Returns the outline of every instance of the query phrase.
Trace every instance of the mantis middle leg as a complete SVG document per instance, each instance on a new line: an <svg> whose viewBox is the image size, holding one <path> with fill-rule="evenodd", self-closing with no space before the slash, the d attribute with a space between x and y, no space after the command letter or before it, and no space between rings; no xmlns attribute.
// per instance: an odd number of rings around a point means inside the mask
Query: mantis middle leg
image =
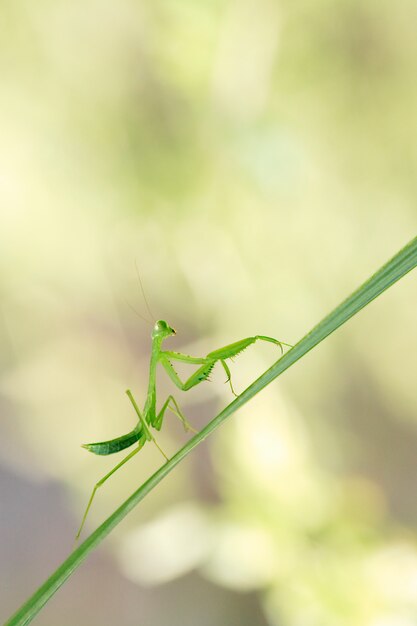
<svg viewBox="0 0 417 626"><path fill-rule="evenodd" d="M153 427L157 430L161 430L164 415L167 409L171 410L181 421L186 431L198 432L190 425L183 413L173 395L169 395L155 419L154 423L152 423ZM170 404L171 401L175 408L173 408Z"/></svg>
<svg viewBox="0 0 417 626"><path fill-rule="evenodd" d="M134 409L138 416L140 421L141 421L145 436L145 441L153 441L153 442L164 457L165 457L166 461L169 461L169 459L157 442L155 438L151 432L145 419L144 419L134 398L131 391L128 389L126 392L134 408Z"/></svg>

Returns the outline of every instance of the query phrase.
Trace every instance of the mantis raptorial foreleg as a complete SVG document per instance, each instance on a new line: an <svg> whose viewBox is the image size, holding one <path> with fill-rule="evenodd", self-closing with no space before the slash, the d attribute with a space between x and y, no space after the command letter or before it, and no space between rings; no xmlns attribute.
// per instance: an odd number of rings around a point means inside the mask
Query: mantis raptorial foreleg
<svg viewBox="0 0 417 626"><path fill-rule="evenodd" d="M231 391L236 396L231 380L231 372L224 360L238 355L250 345L258 340L271 342L279 346L282 354L283 350L283 345L289 345L267 336L256 335L258 336L249 337L223 347L211 352L205 357L192 357L181 353L170 351L161 351L159 360L176 386L181 390L186 391L198 384L207 379L216 362L220 362L226 372L227 378L226 382L230 384ZM191 364L201 364L201 367L195 372L184 382L180 380L172 365L171 360L175 360Z"/></svg>
<svg viewBox="0 0 417 626"><path fill-rule="evenodd" d="M226 383L229 383L230 388L233 394L237 397L239 395L235 393L232 383L231 378L231 373L226 363L223 359L220 359L220 363L221 363L226 373L227 377Z"/></svg>
<svg viewBox="0 0 417 626"><path fill-rule="evenodd" d="M168 352L160 352L160 361L169 376L176 386L183 391L187 391L196 385L207 379L214 366L215 362L210 359L199 359L178 353ZM177 373L174 369L170 359L174 359L180 361L194 364L198 362L204 364L197 370L184 382L180 379Z"/></svg>

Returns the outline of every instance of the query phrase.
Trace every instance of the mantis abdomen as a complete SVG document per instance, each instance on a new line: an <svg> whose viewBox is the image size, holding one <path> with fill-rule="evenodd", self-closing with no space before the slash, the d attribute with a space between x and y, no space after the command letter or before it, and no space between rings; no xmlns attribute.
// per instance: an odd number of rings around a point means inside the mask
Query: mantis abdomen
<svg viewBox="0 0 417 626"><path fill-rule="evenodd" d="M126 434L117 438L107 441L87 444L83 444L83 447L93 453L99 455L107 455L115 453L129 447L139 440L142 435L142 429L140 428L141 424L138 424L139 427Z"/></svg>

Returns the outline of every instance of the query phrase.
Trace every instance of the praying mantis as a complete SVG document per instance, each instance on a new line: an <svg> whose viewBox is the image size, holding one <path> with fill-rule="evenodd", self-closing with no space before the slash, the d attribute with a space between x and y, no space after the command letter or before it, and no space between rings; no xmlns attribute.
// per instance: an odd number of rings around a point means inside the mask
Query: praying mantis
<svg viewBox="0 0 417 626"><path fill-rule="evenodd" d="M173 395L169 395L158 412L156 406L156 375L157 365L161 364L174 384L182 391L187 391L202 382L207 380L216 363L220 363L226 374L228 383L232 392L237 397L231 379L231 373L226 361L238 355L249 346L259 340L273 343L279 346L283 354L283 346L293 347L290 345L268 336L258 335L239 340L209 353L204 357L194 357L178 352L163 350L162 345L167 338L177 333L165 320L160 320L155 323L152 332L152 343L147 397L142 412L130 390L126 391L128 397L138 418L138 422L133 430L126 434L107 441L85 444L82 447L97 455L108 455L119 452L135 444L135 448L120 462L102 478L97 482L93 489L79 529L76 537L76 541L80 536L97 490L119 469L137 454L148 441L153 441L168 462L169 460L156 441L150 429L161 430L165 413L168 409L180 419L186 431L195 431L187 421ZM181 381L171 362L176 361L200 366L185 382Z"/></svg>

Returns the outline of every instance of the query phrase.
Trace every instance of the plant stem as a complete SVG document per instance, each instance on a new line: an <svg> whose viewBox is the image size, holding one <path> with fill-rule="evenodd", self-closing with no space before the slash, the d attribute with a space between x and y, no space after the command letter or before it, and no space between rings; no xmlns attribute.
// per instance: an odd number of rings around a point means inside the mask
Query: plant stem
<svg viewBox="0 0 417 626"><path fill-rule="evenodd" d="M21 607L3 626L24 626L30 622L50 598L69 577L87 556L123 519L148 493L154 489L163 478L199 444L215 430L232 414L304 355L417 265L417 236L358 289L327 316L293 347L212 420L197 434L193 437L168 461L147 480L105 521L78 547L70 555L40 588Z"/></svg>

